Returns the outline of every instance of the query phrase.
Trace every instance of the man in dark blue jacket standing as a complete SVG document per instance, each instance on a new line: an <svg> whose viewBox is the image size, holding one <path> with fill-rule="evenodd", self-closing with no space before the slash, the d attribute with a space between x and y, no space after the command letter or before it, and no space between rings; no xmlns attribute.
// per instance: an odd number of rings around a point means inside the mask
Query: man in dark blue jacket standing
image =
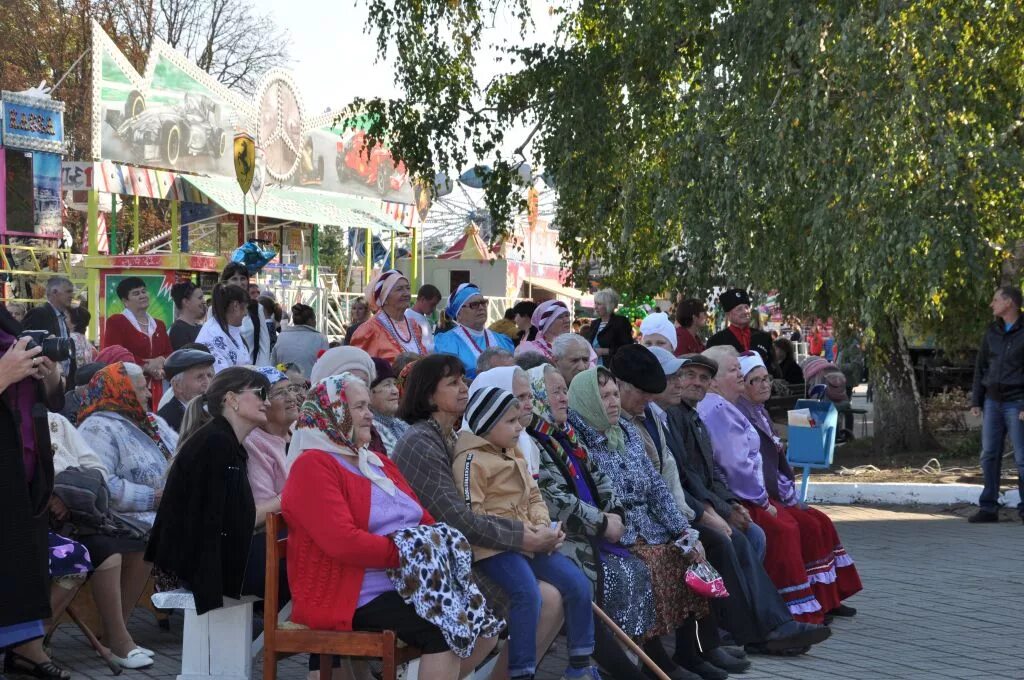
<svg viewBox="0 0 1024 680"><path fill-rule="evenodd" d="M1002 460L1005 438L1008 433L1012 442L1018 473L1018 486L1021 496L1017 509L1024 521L1024 326L1021 319L1022 293L1020 289L1012 286L1002 286L995 291L990 306L996 318L986 331L978 353L974 377L971 412L976 416L983 413L981 466L984 478L984 488L979 498L979 510L968 518L971 523L997 522Z"/></svg>

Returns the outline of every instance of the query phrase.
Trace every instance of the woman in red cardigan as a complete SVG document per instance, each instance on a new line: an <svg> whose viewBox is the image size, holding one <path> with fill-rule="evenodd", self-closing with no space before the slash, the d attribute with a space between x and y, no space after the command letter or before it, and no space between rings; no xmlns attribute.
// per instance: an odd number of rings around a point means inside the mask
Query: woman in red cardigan
<svg viewBox="0 0 1024 680"><path fill-rule="evenodd" d="M122 346L134 355L134 362L142 367L152 394L152 411L156 412L163 393L163 367L166 357L173 351L164 323L148 314L149 296L144 281L138 277L127 277L117 284L116 291L124 306L124 311L107 319L102 339L102 348L117 345Z"/></svg>
<svg viewBox="0 0 1024 680"><path fill-rule="evenodd" d="M471 656L463 661L451 650L439 627L420 617L414 608L399 596L385 570L399 567L399 552L388 535L405 528L434 523L396 466L386 457L378 456L367 448L371 437L372 415L369 393L365 383L348 372L318 381L301 407L292 444L300 454L292 466L282 494L282 509L288 529L287 569L293 604L292 621L322 630L394 630L403 641L422 650L419 677L455 680L481 662L494 646L494 639L479 638Z"/></svg>

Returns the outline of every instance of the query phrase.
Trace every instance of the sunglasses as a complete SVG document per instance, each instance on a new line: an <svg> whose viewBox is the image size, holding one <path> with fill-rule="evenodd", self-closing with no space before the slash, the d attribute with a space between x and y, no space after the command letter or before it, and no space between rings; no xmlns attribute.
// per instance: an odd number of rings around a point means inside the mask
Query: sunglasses
<svg viewBox="0 0 1024 680"><path fill-rule="evenodd" d="M483 299L479 300L465 303L463 307L474 310L486 307L487 305L487 299Z"/></svg>
<svg viewBox="0 0 1024 680"><path fill-rule="evenodd" d="M261 386L262 387L257 387L245 388L238 391L241 392L253 392L257 394L261 401L268 401L268 388Z"/></svg>

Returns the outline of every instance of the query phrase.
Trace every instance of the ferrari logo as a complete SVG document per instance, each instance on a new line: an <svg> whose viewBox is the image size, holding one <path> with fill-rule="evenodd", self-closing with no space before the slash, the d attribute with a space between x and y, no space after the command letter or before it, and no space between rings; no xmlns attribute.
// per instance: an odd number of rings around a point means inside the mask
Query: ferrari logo
<svg viewBox="0 0 1024 680"><path fill-rule="evenodd" d="M234 138L234 165L236 172L236 177L243 194L248 193L253 181L255 169L255 159L256 151L254 138L246 133L237 133Z"/></svg>

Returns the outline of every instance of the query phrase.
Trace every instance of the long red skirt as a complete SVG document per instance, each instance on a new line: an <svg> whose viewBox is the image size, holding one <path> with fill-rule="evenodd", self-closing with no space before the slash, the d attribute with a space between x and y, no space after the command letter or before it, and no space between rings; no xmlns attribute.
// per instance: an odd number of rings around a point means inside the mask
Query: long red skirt
<svg viewBox="0 0 1024 680"><path fill-rule="evenodd" d="M839 606L843 600L859 592L862 586L857 570L841 543L834 525L828 516L814 508L802 509L798 506L785 506L772 500L780 515L784 513L796 521L800 529L800 544L806 571L817 599L826 613Z"/></svg>
<svg viewBox="0 0 1024 680"><path fill-rule="evenodd" d="M795 620L807 623L821 624L824 620L823 606L816 597L807 573L802 552L801 531L800 526L794 518L784 511L779 511L774 518L768 511L754 504L745 503L752 520L765 531L766 541L765 569Z"/></svg>

